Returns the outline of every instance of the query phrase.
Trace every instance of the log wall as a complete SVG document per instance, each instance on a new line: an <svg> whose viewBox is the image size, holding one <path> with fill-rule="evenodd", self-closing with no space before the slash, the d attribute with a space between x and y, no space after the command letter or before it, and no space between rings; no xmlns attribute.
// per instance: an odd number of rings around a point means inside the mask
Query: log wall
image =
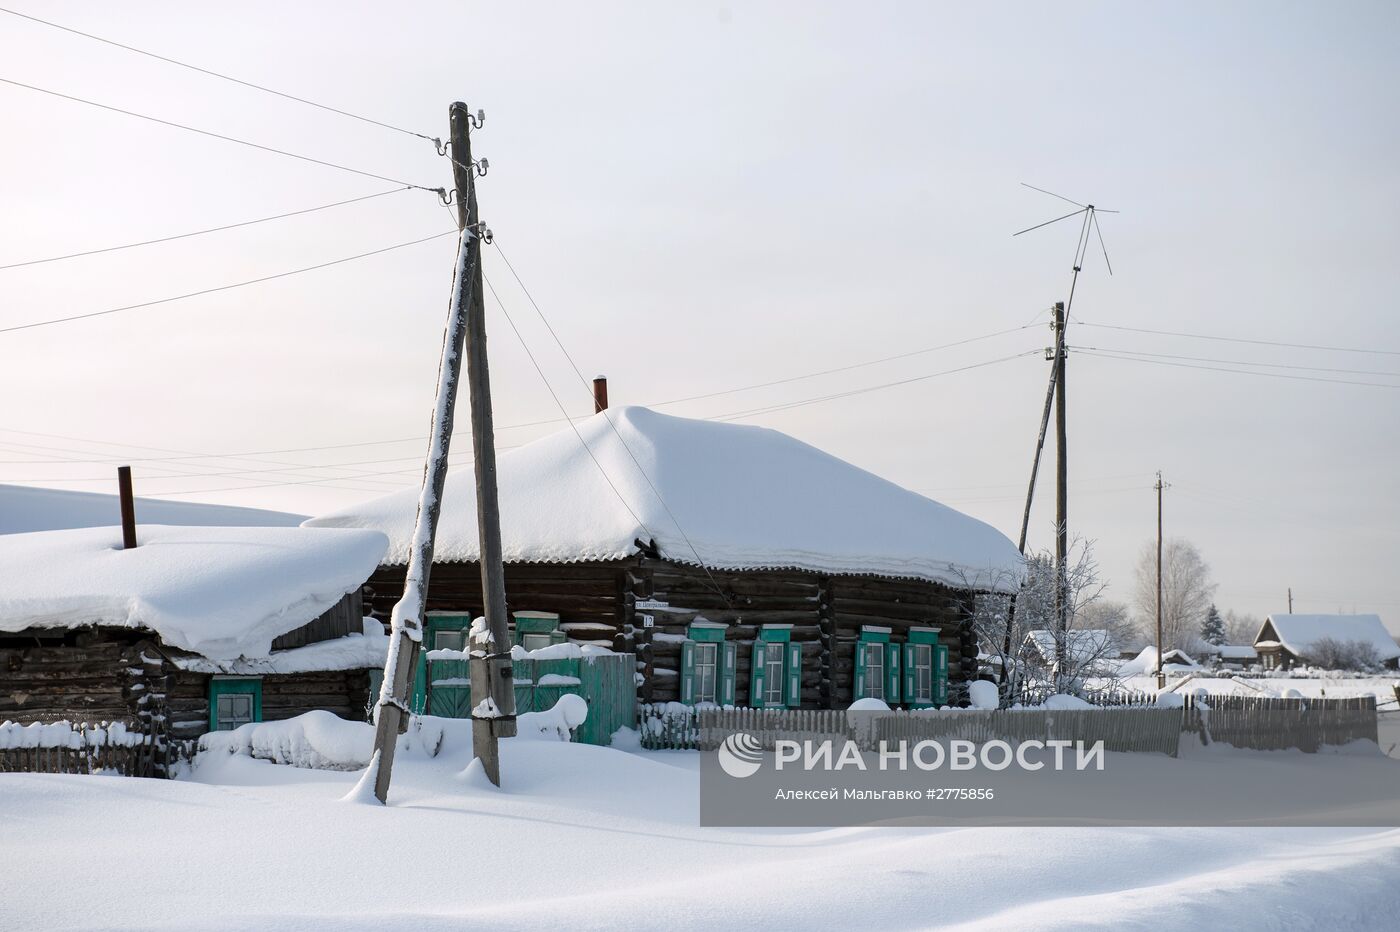
<svg viewBox="0 0 1400 932"><path fill-rule="evenodd" d="M728 639L737 640L736 702L748 704L752 642L763 624L791 624L791 640L803 646L802 708L845 708L852 700L855 646L863 624L891 627L895 641L902 641L909 626L938 626L950 648L950 695L959 695L958 685L976 674L976 648L969 625L972 595L930 582L849 576L829 576L800 570L714 571L640 556L626 561L567 564L508 564L505 569L508 611L557 611L571 640L610 643L615 650L635 652L642 679L638 697L641 702L679 701L681 648L689 623L700 617L728 625ZM482 605L478 563L434 564L429 584L428 609L480 614ZM386 620L402 592L405 566L383 566L371 577L366 605L376 618ZM639 599L670 603L667 609L637 610ZM644 627L644 614L653 616L653 627Z"/></svg>

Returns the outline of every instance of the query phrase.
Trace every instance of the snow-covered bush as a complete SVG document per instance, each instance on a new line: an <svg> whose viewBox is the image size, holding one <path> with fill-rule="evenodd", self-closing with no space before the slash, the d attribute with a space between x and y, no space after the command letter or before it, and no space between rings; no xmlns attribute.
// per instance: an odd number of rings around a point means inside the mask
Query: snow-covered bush
<svg viewBox="0 0 1400 932"><path fill-rule="evenodd" d="M1381 659L1375 646L1370 642L1359 640L1345 641L1329 637L1316 639L1306 650L1303 659L1312 665L1327 670L1343 670L1372 671L1381 669Z"/></svg>

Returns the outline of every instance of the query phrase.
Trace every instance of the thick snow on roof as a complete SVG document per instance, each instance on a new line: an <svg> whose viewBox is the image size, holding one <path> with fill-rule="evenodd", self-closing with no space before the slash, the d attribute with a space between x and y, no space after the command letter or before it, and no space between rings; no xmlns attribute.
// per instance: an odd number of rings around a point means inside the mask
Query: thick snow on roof
<svg viewBox="0 0 1400 932"><path fill-rule="evenodd" d="M1373 646L1382 661L1400 657L1400 648L1377 614L1275 614L1268 616L1256 638L1256 646L1266 646L1267 642L1258 639L1271 624L1278 641L1294 655L1304 656L1316 641L1328 638L1342 642L1361 641Z"/></svg>
<svg viewBox="0 0 1400 932"><path fill-rule="evenodd" d="M1064 641L1067 660L1079 663L1099 659L1108 659L1116 656L1113 638L1109 631L1102 629L1079 629L1066 631ZM1055 633L1048 629L1037 629L1027 632L1027 639L1044 660L1053 660L1056 655Z"/></svg>
<svg viewBox="0 0 1400 932"><path fill-rule="evenodd" d="M0 536L0 632L13 632L32 627L63 628L91 624L150 629L168 644L218 659L267 657L273 639L318 617L366 580L380 561L387 542L382 534L366 531L295 528L198 528L140 525L137 549L122 551L120 528L76 529Z"/></svg>
<svg viewBox="0 0 1400 932"><path fill-rule="evenodd" d="M822 572L923 578L959 586L1012 589L1020 580L1022 560L1014 544L991 526L878 477L772 429L667 416L641 407L622 407L600 413L576 425L588 451L569 428L499 456L498 475L504 556L507 562L564 562L619 559L637 552L633 540L654 538L661 554L672 561L735 569L792 567ZM407 563L419 491L407 490L307 521L310 526L371 528L389 535L388 562ZM434 556L440 562L475 561L479 553L473 469L468 465L449 472Z"/></svg>
<svg viewBox="0 0 1400 932"><path fill-rule="evenodd" d="M74 528L111 526L121 521L117 495L0 484L0 535ZM134 503L138 523L185 526L294 526L304 520L304 516L275 511L222 505L137 498Z"/></svg>

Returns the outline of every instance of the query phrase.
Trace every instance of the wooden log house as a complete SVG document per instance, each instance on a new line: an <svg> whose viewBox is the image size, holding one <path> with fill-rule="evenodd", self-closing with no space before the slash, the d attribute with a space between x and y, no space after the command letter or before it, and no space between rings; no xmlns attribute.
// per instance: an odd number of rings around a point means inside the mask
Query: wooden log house
<svg viewBox="0 0 1400 932"><path fill-rule="evenodd" d="M382 668L387 642L378 624L366 629L361 586L385 549L383 536L367 532L328 532L297 528L186 528L142 526L137 549L123 549L121 529L106 527L0 536L0 567L8 583L0 594L0 721L101 723L120 722L159 748L251 722L286 719L317 708L357 721L365 719L372 672Z"/></svg>
<svg viewBox="0 0 1400 932"><path fill-rule="evenodd" d="M979 592L1013 590L1021 578L1021 557L1010 540L986 525L773 430L672 417L632 406L599 413L579 425L503 454L498 465L508 610L555 612L568 639L636 654L641 702L715 703L759 707L844 708L857 698L874 697L896 706L925 707L960 701L976 669L977 647L970 628L972 601ZM482 611L472 475L470 467L449 473L428 595L427 610L469 617ZM389 554L369 580L367 605L376 618L386 619L402 590L417 495L410 490L315 519L309 525L376 529L390 537Z"/></svg>

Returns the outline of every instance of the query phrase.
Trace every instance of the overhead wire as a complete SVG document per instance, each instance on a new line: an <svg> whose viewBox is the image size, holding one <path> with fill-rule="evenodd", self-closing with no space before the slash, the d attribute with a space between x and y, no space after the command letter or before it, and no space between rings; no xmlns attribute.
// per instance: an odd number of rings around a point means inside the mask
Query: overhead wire
<svg viewBox="0 0 1400 932"><path fill-rule="evenodd" d="M32 266L169 242L202 235L230 230L317 212L370 200L388 195L411 190L410 186L405 185L393 189L304 209L183 233L130 243L11 263L0 265L0 270L4 270Z"/></svg>
<svg viewBox="0 0 1400 932"><path fill-rule="evenodd" d="M1335 346L1234 337L1186 332L1162 330L1122 325L1114 325L1080 321L1081 326L1130 332L1247 344L1324 351L1360 353L1364 354L1400 356L1400 350Z"/></svg>
<svg viewBox="0 0 1400 932"><path fill-rule="evenodd" d="M124 50L263 92L325 111L429 141L435 141L433 137L391 124L328 105L219 72L165 56L17 11L0 7L1 12Z"/></svg>
<svg viewBox="0 0 1400 932"><path fill-rule="evenodd" d="M10 78L0 77L0 82L40 93L147 121L294 159L424 191L439 193L440 188L415 184L400 179L296 153L266 145L168 120L21 82Z"/></svg>
<svg viewBox="0 0 1400 932"><path fill-rule="evenodd" d="M416 245L458 233L455 229L406 242L400 243L374 250L280 273L200 290L179 295L93 312L43 320L0 328L0 334L7 333L104 316L155 306L275 280L295 275L318 270Z"/></svg>
<svg viewBox="0 0 1400 932"><path fill-rule="evenodd" d="M1082 349L1078 351L1083 355L1164 366L1222 372L1260 377L1334 384L1400 389L1400 384L1324 378L1311 376L1272 372L1266 372L1172 361L1161 359L1151 359Z"/></svg>

